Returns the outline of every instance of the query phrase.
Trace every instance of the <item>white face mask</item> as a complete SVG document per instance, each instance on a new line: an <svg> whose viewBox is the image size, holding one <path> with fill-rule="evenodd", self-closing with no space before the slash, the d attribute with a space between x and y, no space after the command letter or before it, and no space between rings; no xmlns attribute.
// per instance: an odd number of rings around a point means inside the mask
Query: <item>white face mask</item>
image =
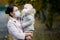
<svg viewBox="0 0 60 40"><path fill-rule="evenodd" d="M19 10L15 12L15 16L18 17L20 17L20 11Z"/></svg>

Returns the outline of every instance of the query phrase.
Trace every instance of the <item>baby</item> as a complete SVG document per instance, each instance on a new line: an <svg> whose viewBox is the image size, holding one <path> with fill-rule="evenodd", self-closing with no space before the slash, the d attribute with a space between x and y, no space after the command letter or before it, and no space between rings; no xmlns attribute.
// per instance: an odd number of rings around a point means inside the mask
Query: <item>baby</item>
<svg viewBox="0 0 60 40"><path fill-rule="evenodd" d="M23 20L21 22L24 32L30 33L28 32L32 33L32 35L28 35L32 37L33 35L34 27L34 23L35 21L34 16L36 12L32 5L30 4L26 4L25 3L24 8L22 11L22 18Z"/></svg>

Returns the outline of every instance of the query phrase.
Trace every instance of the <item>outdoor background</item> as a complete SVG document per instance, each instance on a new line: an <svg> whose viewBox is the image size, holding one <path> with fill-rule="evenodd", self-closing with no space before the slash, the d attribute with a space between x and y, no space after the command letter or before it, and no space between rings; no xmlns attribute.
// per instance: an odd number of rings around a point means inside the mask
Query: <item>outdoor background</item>
<svg viewBox="0 0 60 40"><path fill-rule="evenodd" d="M28 3L32 4L35 9L36 9L35 20L35 28L33 40L60 40L60 0L0 0L0 40L12 40L12 39L11 35L9 35L6 25L7 25L8 17L9 19L8 15L5 14L6 7L10 4L14 4L18 5L19 9L22 10L23 9L23 5L27 3Z"/></svg>

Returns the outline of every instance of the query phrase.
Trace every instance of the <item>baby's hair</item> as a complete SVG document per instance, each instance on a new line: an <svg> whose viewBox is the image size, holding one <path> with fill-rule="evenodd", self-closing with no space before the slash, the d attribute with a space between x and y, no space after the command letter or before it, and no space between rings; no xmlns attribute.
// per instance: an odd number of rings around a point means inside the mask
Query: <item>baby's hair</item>
<svg viewBox="0 0 60 40"><path fill-rule="evenodd" d="M32 8L34 7L30 4L25 4L24 7L31 8Z"/></svg>

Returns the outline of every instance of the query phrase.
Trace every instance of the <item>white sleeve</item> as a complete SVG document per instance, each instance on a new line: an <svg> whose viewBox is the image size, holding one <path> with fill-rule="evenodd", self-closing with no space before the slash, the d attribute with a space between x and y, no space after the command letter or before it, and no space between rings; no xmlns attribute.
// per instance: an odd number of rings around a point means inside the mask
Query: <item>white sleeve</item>
<svg viewBox="0 0 60 40"><path fill-rule="evenodd" d="M23 28L27 27L33 24L31 23L34 23L34 16L30 15L28 17L29 20L25 22L22 23Z"/></svg>
<svg viewBox="0 0 60 40"><path fill-rule="evenodd" d="M12 35L18 39L25 39L25 32L24 34L22 30L18 31L18 30L13 23L9 23L7 27L8 27L8 29L11 33ZM21 32L20 33L20 31L21 31Z"/></svg>

